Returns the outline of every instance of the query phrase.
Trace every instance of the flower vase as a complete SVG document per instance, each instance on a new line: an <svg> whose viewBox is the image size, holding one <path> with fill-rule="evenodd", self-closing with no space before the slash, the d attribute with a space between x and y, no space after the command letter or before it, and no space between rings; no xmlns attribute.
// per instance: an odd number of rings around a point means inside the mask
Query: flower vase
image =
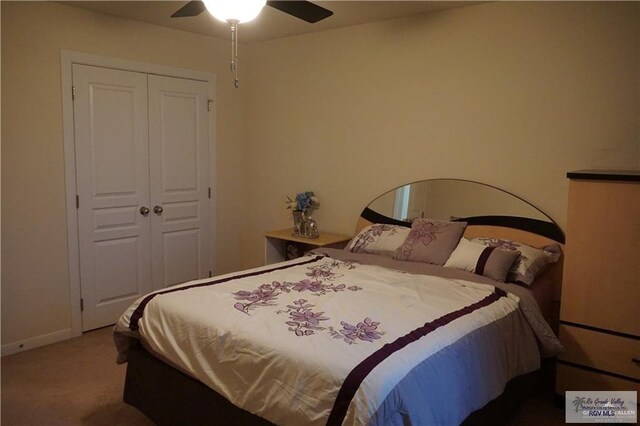
<svg viewBox="0 0 640 426"><path fill-rule="evenodd" d="M294 227L294 235L304 236L304 224L307 219L307 213L303 210L299 210L296 209L292 210L293 215Z"/></svg>

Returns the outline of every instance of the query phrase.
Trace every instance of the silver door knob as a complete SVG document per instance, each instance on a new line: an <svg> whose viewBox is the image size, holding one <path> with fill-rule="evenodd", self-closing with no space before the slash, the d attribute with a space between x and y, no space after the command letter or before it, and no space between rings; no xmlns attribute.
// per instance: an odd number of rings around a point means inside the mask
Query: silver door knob
<svg viewBox="0 0 640 426"><path fill-rule="evenodd" d="M144 206L140 208L139 211L141 215L146 216L148 215L150 211L147 207Z"/></svg>
<svg viewBox="0 0 640 426"><path fill-rule="evenodd" d="M155 214L159 215L163 212L163 208L161 206L155 205L157 206L154 206L153 210Z"/></svg>

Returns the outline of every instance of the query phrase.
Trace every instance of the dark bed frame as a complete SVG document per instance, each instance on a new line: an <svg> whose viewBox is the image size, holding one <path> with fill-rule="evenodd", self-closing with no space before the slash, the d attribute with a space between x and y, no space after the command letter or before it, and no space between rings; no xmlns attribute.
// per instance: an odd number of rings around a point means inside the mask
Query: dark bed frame
<svg viewBox="0 0 640 426"><path fill-rule="evenodd" d="M139 410L159 426L241 425L252 426L265 426L273 424L268 421L235 406L223 397L199 381L170 366L149 353L140 344L129 351L123 401ZM542 374L539 370L510 380L502 394L481 409L474 412L462 423L466 426L495 425L506 425L524 402L542 382Z"/></svg>
<svg viewBox="0 0 640 426"><path fill-rule="evenodd" d="M221 425L243 425L254 426L273 425L270 422L235 406L223 397L199 381L174 368L152 355L139 344L129 351L123 398L124 402L133 406L143 413L159 426L172 425L176 426Z"/></svg>

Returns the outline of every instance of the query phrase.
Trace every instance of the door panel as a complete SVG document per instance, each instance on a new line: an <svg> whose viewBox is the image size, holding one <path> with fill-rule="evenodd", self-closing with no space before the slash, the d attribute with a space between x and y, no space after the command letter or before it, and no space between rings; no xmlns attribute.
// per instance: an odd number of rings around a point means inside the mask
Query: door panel
<svg viewBox="0 0 640 426"><path fill-rule="evenodd" d="M89 103L89 116L92 120L89 139L93 169L93 198L119 196L136 194L136 172L137 168L136 159L140 157L136 155L138 136L136 129L136 103L141 101L132 87L125 87L95 82L91 82L88 87ZM98 72L103 73L104 69Z"/></svg>
<svg viewBox="0 0 640 426"><path fill-rule="evenodd" d="M141 206L149 206L147 78L146 74L79 65L73 65L73 78L76 95L74 103L74 126L76 151L77 191L80 202L78 212L81 286L84 305L83 317L83 331L115 323L120 314L136 299L151 289L150 244L150 219L137 212Z"/></svg>
<svg viewBox="0 0 640 426"><path fill-rule="evenodd" d="M200 268L198 256L193 255L201 250L201 242L200 231L197 227L193 229L187 229L170 232L166 231L162 234L163 240L163 275L166 283L179 283L191 280L200 277Z"/></svg>
<svg viewBox="0 0 640 426"><path fill-rule="evenodd" d="M208 86L206 82L161 76L149 75L149 117L150 192L153 205L163 208L162 214L151 213L153 288L158 289L182 282L207 276L209 271L208 196L208 119L207 110Z"/></svg>
<svg viewBox="0 0 640 426"><path fill-rule="evenodd" d="M153 93L158 96L159 104L159 132L151 135L160 137L158 141L162 166L161 170L162 186L162 192L167 193L185 192L192 193L198 189L198 159L199 139L197 121L199 119L197 107L200 100L196 93L177 93L167 90L167 86L160 86L160 93ZM165 77L160 81L166 84L176 85L174 79L169 79ZM188 87L181 90L189 90Z"/></svg>
<svg viewBox="0 0 640 426"><path fill-rule="evenodd" d="M94 215L93 222L95 231L102 231L109 230L124 229L136 226L138 211L137 206L126 206L124 207L119 207L95 209L93 213Z"/></svg>
<svg viewBox="0 0 640 426"><path fill-rule="evenodd" d="M95 242L94 247L95 253L97 305L101 306L121 299L139 295L138 290L138 264L137 259L139 238L134 236ZM113 268L115 263L118 268Z"/></svg>

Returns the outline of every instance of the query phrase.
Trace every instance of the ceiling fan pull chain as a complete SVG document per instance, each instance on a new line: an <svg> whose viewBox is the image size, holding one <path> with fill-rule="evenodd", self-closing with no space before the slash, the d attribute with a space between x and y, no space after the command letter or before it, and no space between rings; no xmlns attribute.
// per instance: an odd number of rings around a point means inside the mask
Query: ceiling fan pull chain
<svg viewBox="0 0 640 426"><path fill-rule="evenodd" d="M238 66L238 20L228 20L231 26L232 46L232 55L231 70L235 75L234 82L234 86L239 89Z"/></svg>

